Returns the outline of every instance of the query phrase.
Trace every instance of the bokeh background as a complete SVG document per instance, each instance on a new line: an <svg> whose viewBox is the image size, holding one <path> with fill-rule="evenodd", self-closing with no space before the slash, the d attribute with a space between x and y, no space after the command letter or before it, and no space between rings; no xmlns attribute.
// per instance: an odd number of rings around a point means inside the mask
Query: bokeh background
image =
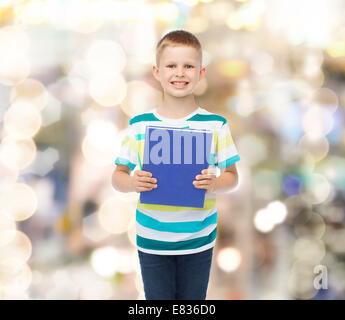
<svg viewBox="0 0 345 320"><path fill-rule="evenodd" d="M145 299L135 245L135 207L139 194L116 192L111 184L114 161L130 118L156 106L161 98L161 86L152 76L152 66L155 62L155 45L164 34L177 28L195 33L202 45L206 76L199 84L195 92L197 103L202 107L227 118L241 159L237 164L241 184L232 192L217 196L219 227L211 272L207 299L343 299L345 295L345 230L344 226L345 182L344 86L345 64L345 2L340 0L202 0L161 1L157 0L0 0L0 299Z"/></svg>

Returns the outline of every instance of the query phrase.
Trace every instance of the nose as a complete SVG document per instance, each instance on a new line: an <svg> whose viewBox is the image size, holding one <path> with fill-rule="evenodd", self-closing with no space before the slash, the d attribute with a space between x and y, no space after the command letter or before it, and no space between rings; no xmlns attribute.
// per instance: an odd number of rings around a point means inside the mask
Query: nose
<svg viewBox="0 0 345 320"><path fill-rule="evenodd" d="M184 71L183 67L181 67L177 68L177 72L176 70L178 76L183 76L184 75Z"/></svg>

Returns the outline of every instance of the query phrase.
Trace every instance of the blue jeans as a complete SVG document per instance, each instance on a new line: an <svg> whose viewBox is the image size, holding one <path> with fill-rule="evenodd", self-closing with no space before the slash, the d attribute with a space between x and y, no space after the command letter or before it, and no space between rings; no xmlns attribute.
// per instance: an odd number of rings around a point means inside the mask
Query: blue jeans
<svg viewBox="0 0 345 320"><path fill-rule="evenodd" d="M210 270L212 261L213 247L204 251L198 253L179 255L159 255L146 253L138 250L138 253L146 300L205 300L208 285Z"/></svg>

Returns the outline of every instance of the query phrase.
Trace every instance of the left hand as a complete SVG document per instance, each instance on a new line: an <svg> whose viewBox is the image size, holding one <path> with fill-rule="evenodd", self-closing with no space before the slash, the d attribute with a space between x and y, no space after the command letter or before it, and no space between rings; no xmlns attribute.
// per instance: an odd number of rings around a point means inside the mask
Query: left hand
<svg viewBox="0 0 345 320"><path fill-rule="evenodd" d="M213 171L207 169L203 169L205 170L202 170L201 175L198 175L194 178L197 179L193 181L194 188L195 187L201 189L206 189L206 193L210 193L214 192L215 185L216 181L216 176Z"/></svg>

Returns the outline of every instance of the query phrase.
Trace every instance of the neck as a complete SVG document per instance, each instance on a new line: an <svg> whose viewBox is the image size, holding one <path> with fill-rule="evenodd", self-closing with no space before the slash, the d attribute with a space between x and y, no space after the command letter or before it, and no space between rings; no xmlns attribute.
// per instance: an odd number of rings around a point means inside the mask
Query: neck
<svg viewBox="0 0 345 320"><path fill-rule="evenodd" d="M174 97L167 96L165 95L163 100L162 101L157 107L157 112L163 116L171 117L171 118L175 117L178 118L183 117L191 113L196 110L198 106L196 103L193 95L188 96L190 97L185 97L182 99L177 99Z"/></svg>

